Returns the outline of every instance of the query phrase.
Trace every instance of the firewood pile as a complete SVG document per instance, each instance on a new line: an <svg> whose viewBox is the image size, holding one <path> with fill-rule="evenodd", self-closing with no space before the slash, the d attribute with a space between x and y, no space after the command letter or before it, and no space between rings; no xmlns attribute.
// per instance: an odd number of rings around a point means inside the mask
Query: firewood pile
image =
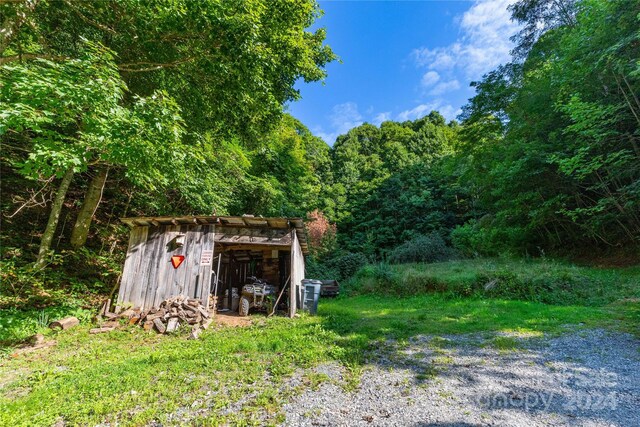
<svg viewBox="0 0 640 427"><path fill-rule="evenodd" d="M188 325L192 328L190 338L196 339L202 330L206 329L212 322L215 304L215 298L208 310L198 299L190 298L181 295L164 300L159 306L143 311L139 308L130 308L117 313L103 312L103 316L108 320L99 328L92 329L90 333L108 332L121 325L121 319L128 319L127 324L132 325L139 324L146 330L154 330L162 334L176 331L182 326Z"/></svg>

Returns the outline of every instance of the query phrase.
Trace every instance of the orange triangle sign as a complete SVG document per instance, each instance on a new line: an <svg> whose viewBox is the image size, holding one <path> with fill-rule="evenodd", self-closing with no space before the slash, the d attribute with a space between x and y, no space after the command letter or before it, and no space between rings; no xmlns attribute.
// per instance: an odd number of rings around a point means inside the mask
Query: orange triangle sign
<svg viewBox="0 0 640 427"><path fill-rule="evenodd" d="M175 270L176 269L184 262L185 256L183 255L176 255L171 257L171 262Z"/></svg>

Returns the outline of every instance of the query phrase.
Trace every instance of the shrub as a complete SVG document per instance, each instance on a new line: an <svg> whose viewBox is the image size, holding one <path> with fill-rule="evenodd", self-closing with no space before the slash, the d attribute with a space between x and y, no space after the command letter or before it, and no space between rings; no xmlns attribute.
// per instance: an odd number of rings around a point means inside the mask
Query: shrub
<svg viewBox="0 0 640 427"><path fill-rule="evenodd" d="M343 281L353 276L358 270L370 261L366 255L359 253L352 253L348 252L328 260L327 264L334 270L337 275L336 280Z"/></svg>
<svg viewBox="0 0 640 427"><path fill-rule="evenodd" d="M380 263L376 264L370 264L360 268L351 279L344 283L343 292L346 295L363 294L382 294L386 295L395 294L399 294L399 288L401 285L401 281L398 275L391 266L385 263Z"/></svg>
<svg viewBox="0 0 640 427"><path fill-rule="evenodd" d="M323 259L310 255L306 260L306 277L316 279L334 279L340 281L345 281L353 276L356 272L370 261L369 257L360 253L355 253L347 252L336 255L331 258Z"/></svg>
<svg viewBox="0 0 640 427"><path fill-rule="evenodd" d="M457 226L451 233L451 239L453 247L463 255L469 257L488 256L509 255L513 253L525 254L533 248L528 247L527 241L532 240L526 229L519 227L509 227L502 225L496 225L492 219L488 216L479 221L472 220L461 226Z"/></svg>
<svg viewBox="0 0 640 427"><path fill-rule="evenodd" d="M389 262L397 264L404 263L420 262L427 263L439 262L449 260L455 257L455 253L453 249L447 246L443 238L438 233L434 232L428 235L419 235L408 241L398 246L390 252L388 258Z"/></svg>
<svg viewBox="0 0 640 427"><path fill-rule="evenodd" d="M597 280L588 278L580 275L563 272L543 272L538 274L524 275L519 275L503 270L499 270L491 273L480 275L477 280L476 293L482 296L487 297L514 299L552 304L561 304L568 305L579 302L587 304L592 297L593 290L601 285Z"/></svg>
<svg viewBox="0 0 640 427"><path fill-rule="evenodd" d="M92 306L110 290L117 279L122 264L114 258L100 255L84 248L78 251L63 251L51 257L46 269L37 269L29 262L24 261L19 249L13 248L5 248L0 259L0 309L12 307L20 309L42 308L61 305L82 306Z"/></svg>
<svg viewBox="0 0 640 427"><path fill-rule="evenodd" d="M337 279L339 275L338 271L335 268L325 261L318 260L316 256L310 254L305 260L305 274L306 278L325 280Z"/></svg>

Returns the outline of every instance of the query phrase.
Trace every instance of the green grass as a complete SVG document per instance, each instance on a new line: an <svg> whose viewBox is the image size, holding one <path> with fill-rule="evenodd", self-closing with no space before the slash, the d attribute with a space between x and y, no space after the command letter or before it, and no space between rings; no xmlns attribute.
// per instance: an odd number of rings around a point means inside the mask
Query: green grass
<svg viewBox="0 0 640 427"><path fill-rule="evenodd" d="M210 424L251 422L261 410L275 423L278 419L280 406L288 394L278 395L273 386L300 367L310 366L323 360L340 359L343 351L335 342L335 334L322 328L317 317L292 320L280 318L267 320L249 328L230 328L205 332L200 340L186 340L184 336L159 336L152 332L147 333L136 327L103 335L88 335L88 326L82 326L56 335L57 346L16 357L5 357L0 363L0 425L52 425L60 418L73 425L93 425L102 422L118 423L122 425L142 425L154 420L170 422L168 415L182 407L194 409L211 405L212 409L206 415ZM241 411L224 417L219 416L220 410L245 396L250 396Z"/></svg>
<svg viewBox="0 0 640 427"><path fill-rule="evenodd" d="M69 316L76 316L80 321L87 322L91 319L92 315L91 311L76 307L60 306L58 307L50 307L38 310L25 311L14 309L6 309L0 310L0 356L5 352L10 350L12 345L19 344L34 334L39 333L49 337L53 333L48 327L50 322Z"/></svg>
<svg viewBox="0 0 640 427"><path fill-rule="evenodd" d="M338 333L341 346L351 353L351 358L357 360L362 354L362 349L373 346L389 337L402 340L419 334L438 335L491 332L526 332L538 337L539 333L556 334L565 330L567 325L579 325L583 327L594 327L613 325L609 308L600 308L577 306L556 306L523 301L469 298L463 299L453 299L435 294L401 298L383 296L365 295L351 297L324 303L319 310L326 328Z"/></svg>
<svg viewBox="0 0 640 427"><path fill-rule="evenodd" d="M0 354L0 425L23 426L51 425L61 419L71 425L91 425L106 423L124 425L144 425L156 420L163 424L240 425L262 424L257 414L265 415L271 424L282 422L281 406L302 387L317 387L328 379L323 375L301 370L325 361L335 360L345 367L346 376L340 385L347 390L356 389L366 353L381 348L389 337L402 342L418 334L437 336L429 344L441 353L439 366L425 366L418 379L427 382L446 368L446 349L454 345L442 335L474 333L486 336L485 344L501 351L515 351L523 338L562 333L568 328L612 327L637 332L640 310L638 300L632 299L638 290L638 269L600 270L557 265L509 263L505 261L469 261L432 265L396 266L398 272L416 271L447 283L450 289L497 269L512 271L514 275L525 275L528 267L531 277L539 277L551 267L553 276L562 271L573 271L577 277L601 280L604 291L595 290L575 298L576 304L548 304L520 299L490 298L480 294L462 298L451 291L422 293L408 296L368 294L321 301L318 317L303 316L297 319L255 317L256 323L248 328L228 328L206 331L199 340L186 340L184 335L160 336L135 327L102 335L88 335L88 317L81 312L83 325L61 333L46 332L47 338L57 340L57 346L11 357L13 349L6 345L43 328L43 311L24 312L4 311L0 314L5 351ZM295 374L303 377L302 386L286 386L285 378ZM194 418L172 418L171 414L184 410ZM241 408L223 414L235 402L243 401ZM520 339L510 338L509 332L519 332ZM49 315L68 314L69 308Z"/></svg>
<svg viewBox="0 0 640 427"><path fill-rule="evenodd" d="M583 267L557 261L542 259L530 260L492 259L474 259L428 264L410 264L394 265L382 264L366 266L357 273L355 277L346 283L345 290L347 294L379 294L409 296L435 292L461 297L471 296L493 298L514 299L560 305L602 306L623 299L640 299L640 266L624 268L603 268Z"/></svg>
<svg viewBox="0 0 640 427"><path fill-rule="evenodd" d="M502 352L514 351L518 349L521 345L519 340L515 338L506 336L497 336L492 339L488 341L487 345L498 350Z"/></svg>

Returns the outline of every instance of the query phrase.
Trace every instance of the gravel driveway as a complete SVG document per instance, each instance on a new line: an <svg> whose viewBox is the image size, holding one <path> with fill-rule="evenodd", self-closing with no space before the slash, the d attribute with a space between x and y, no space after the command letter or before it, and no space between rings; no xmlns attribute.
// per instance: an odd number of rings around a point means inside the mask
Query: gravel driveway
<svg viewBox="0 0 640 427"><path fill-rule="evenodd" d="M362 375L360 385L355 391L345 392L341 368L336 365L323 365L315 369L316 375L326 379L314 390L309 389L284 407L287 426L477 426L486 425L509 426L640 426L640 341L632 336L600 330L579 330L553 338L518 335L471 335L438 337L418 336L404 343L388 342L375 351Z"/></svg>

